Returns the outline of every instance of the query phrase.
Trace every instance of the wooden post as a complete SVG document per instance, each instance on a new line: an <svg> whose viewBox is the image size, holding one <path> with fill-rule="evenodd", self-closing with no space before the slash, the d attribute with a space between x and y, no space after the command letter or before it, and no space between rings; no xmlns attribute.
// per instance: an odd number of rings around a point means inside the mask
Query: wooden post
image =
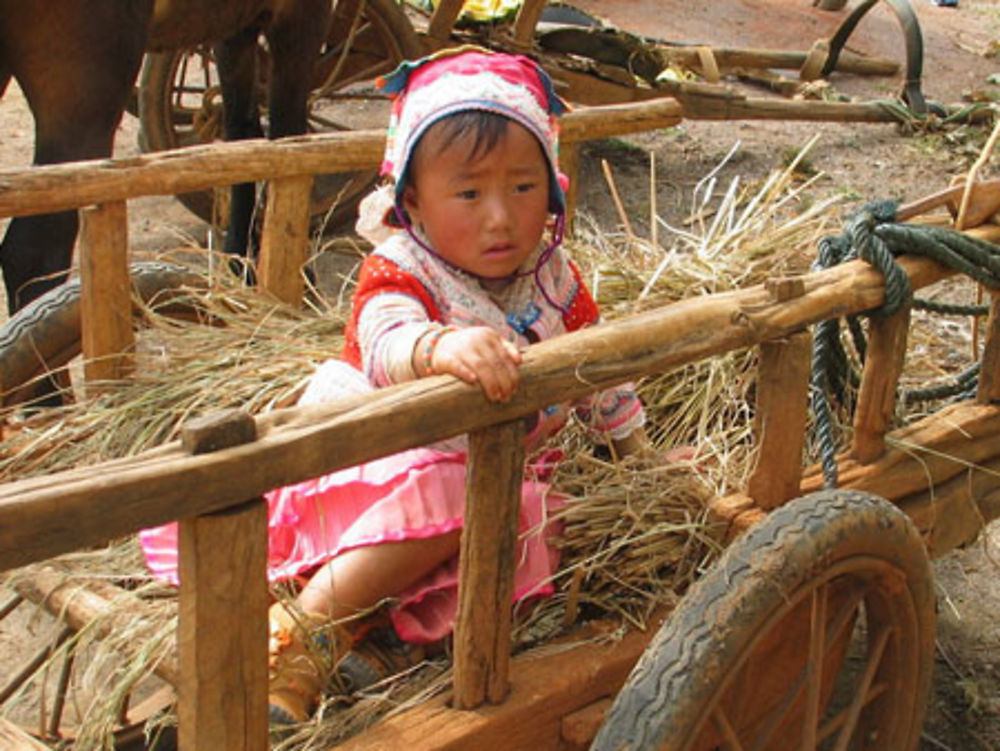
<svg viewBox="0 0 1000 751"><path fill-rule="evenodd" d="M800 487L803 470L802 461L806 429L811 348L811 335L807 332L797 332L784 339L765 342L760 345L757 387L757 407L756 430L759 446L756 464L748 483L748 493L762 509L772 509L800 495Z"/></svg>
<svg viewBox="0 0 1000 751"><path fill-rule="evenodd" d="M455 23L462 8L463 0L441 0L431 18L428 28L428 37L435 42L442 44L447 42Z"/></svg>
<svg viewBox="0 0 1000 751"><path fill-rule="evenodd" d="M181 583L179 601L178 652L180 668L178 719L180 751L268 751L267 675L267 506L260 498L210 514L180 520L179 530L179 575ZM236 409L197 418L182 427L182 444L191 455L211 452L254 441L257 428L251 416Z"/></svg>
<svg viewBox="0 0 1000 751"><path fill-rule="evenodd" d="M526 53L532 50L535 30L547 0L524 0L516 17L513 40L517 49Z"/></svg>
<svg viewBox="0 0 1000 751"><path fill-rule="evenodd" d="M268 751L267 674L267 514L265 501L258 499L222 512L181 520L179 538L179 570L180 580L178 643L180 670L178 720L181 751Z"/></svg>
<svg viewBox="0 0 1000 751"><path fill-rule="evenodd" d="M906 306L887 317L873 317L870 322L868 346L854 421L854 434L851 454L860 463L868 463L880 457L885 451L885 434L890 424L895 404L897 386L904 362L910 318L910 307Z"/></svg>
<svg viewBox="0 0 1000 751"><path fill-rule="evenodd" d="M132 321L131 288L128 264L127 210L124 200L81 209L81 253L80 262L81 288L81 339L85 377L88 382L114 380L126 377L133 370L134 335Z"/></svg>
<svg viewBox="0 0 1000 751"><path fill-rule="evenodd" d="M1000 400L1000 295L993 294L991 298L991 307L989 317L987 321L987 333L983 351L977 393L977 402L987 404Z"/></svg>
<svg viewBox="0 0 1000 751"><path fill-rule="evenodd" d="M308 257L310 210L310 204L313 179L311 175L304 175L270 180L267 189L267 202L262 232L258 273L261 287L277 298L292 305L301 305L304 289L302 270Z"/></svg>
<svg viewBox="0 0 1000 751"><path fill-rule="evenodd" d="M470 433L468 439L467 499L460 554L459 603L454 636L454 707L471 710L486 701L497 703L504 699L509 689L510 637L512 600L524 455L524 422L515 420Z"/></svg>

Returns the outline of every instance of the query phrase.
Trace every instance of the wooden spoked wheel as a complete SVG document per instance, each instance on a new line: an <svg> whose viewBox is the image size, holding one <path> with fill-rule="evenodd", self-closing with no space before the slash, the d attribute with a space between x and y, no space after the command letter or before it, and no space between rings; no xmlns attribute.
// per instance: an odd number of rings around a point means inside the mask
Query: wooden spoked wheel
<svg viewBox="0 0 1000 751"><path fill-rule="evenodd" d="M14 669L0 681L0 711L17 727L24 742L14 748L34 749L37 745L30 739L38 739L40 748L78 749L92 746L79 739L80 719L85 707L108 688L101 683L108 666L96 671L89 663L90 653L74 644L75 627L82 627L81 619L92 618L117 596L114 585L105 583L75 587L72 599L67 601L60 593L63 575L41 572L32 582L22 582L17 593L7 589L0 590L0 625L6 638L29 625L31 647L26 649ZM169 709L176 701L173 686L156 676L144 676L136 681L130 694L123 696L114 726L107 729L106 743L117 751L176 751L176 732L171 726L149 731L146 723L156 715ZM46 609L57 610L48 624L39 614L36 607L44 602ZM52 606L44 596L53 592L61 607ZM39 599L34 605L27 599ZM20 591L29 593L27 598Z"/></svg>
<svg viewBox="0 0 1000 751"><path fill-rule="evenodd" d="M401 61L420 57L424 53L418 36L400 5L393 0L363 0L355 23L336 18L313 71L314 89L309 104L310 129L314 132L382 128L388 123L389 104L386 97L375 90L375 78L393 70ZM208 142L222 138L222 95L211 49L204 47L146 55L139 83L140 142L143 149L155 151ZM374 183L378 172L371 170L365 172L318 176L313 191L312 214L333 225L353 217L358 202ZM207 221L227 219L227 191L216 191L220 204L211 190L177 196L190 210ZM265 76L269 66L268 53L262 44L258 69ZM265 117L266 80L260 81L258 97Z"/></svg>
<svg viewBox="0 0 1000 751"><path fill-rule="evenodd" d="M636 666L614 704L594 744L593 749L666 749L670 751L780 751L849 750L912 751L918 743L932 675L935 617L931 571L923 543L910 520L891 503L867 494L851 491L824 491L787 503L730 546L717 565L686 594Z"/></svg>

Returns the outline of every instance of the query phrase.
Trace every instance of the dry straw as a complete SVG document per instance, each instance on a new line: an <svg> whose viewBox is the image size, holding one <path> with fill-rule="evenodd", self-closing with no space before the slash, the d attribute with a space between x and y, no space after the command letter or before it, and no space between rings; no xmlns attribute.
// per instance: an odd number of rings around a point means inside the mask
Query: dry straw
<svg viewBox="0 0 1000 751"><path fill-rule="evenodd" d="M651 436L659 449L688 444L698 448L693 466L662 466L595 453L582 426L570 426L552 446L565 454L553 489L567 498L556 516L562 557L551 597L521 604L515 613L515 649L554 649L552 639L587 617L612 618L624 625L643 627L654 610L672 605L719 550L705 516L706 500L742 487L753 461L752 438L755 353L741 350L645 379L636 385L648 409ZM182 421L195 414L236 405L258 412L291 402L314 365L339 352L344 321L344 296L295 311L216 273L202 289L188 290L199 320L175 320L153 305L146 308L135 379L59 410L31 415L7 414L0 451L0 476L4 481L133 454L174 438ZM819 237L839 230L839 199L811 200L809 192L821 175L804 180L797 170L806 150L790 164L755 185L733 176L723 185L723 163L696 186L688 223L676 227L656 215L654 239L640 238L629 223L623 233L608 232L581 216L569 249L590 281L606 318L613 319L642 308L758 283L770 276L807 271ZM132 539L101 550L68 556L54 563L69 574L129 584L107 613L113 628L94 623L60 650L87 646L92 680L115 679L78 713L91 748L107 743L125 698L139 678L148 676L172 631L176 604L171 592L149 580ZM330 696L315 719L282 742L281 748L318 749L443 690L448 678L448 660L440 656L359 696ZM8 584L33 574L31 568L8 575ZM121 619L138 612L145 614L131 625ZM111 630L99 643L90 636Z"/></svg>

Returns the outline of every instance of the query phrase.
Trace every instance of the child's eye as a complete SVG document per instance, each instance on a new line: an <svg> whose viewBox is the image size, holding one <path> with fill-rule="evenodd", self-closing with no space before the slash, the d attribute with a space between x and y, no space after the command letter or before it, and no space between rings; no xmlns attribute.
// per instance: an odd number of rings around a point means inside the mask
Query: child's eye
<svg viewBox="0 0 1000 751"><path fill-rule="evenodd" d="M517 185L514 192L521 193L525 193L529 192L533 190L537 187L537 183L532 182L522 183Z"/></svg>
<svg viewBox="0 0 1000 751"><path fill-rule="evenodd" d="M456 194L459 199L466 200L473 200L477 198L479 194L477 190L473 189L468 189L460 191Z"/></svg>

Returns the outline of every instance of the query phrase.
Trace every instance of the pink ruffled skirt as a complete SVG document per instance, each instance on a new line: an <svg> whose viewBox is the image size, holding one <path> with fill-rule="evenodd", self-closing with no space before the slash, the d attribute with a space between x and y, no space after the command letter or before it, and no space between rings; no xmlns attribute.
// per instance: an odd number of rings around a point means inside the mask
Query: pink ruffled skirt
<svg viewBox="0 0 1000 751"><path fill-rule="evenodd" d="M268 578L272 582L309 574L342 552L363 546L440 535L462 527L464 513L466 456L461 452L420 447L270 492L265 496L268 506ZM558 553L547 541L557 532L549 518L561 501L545 482L531 476L522 483L519 554L515 578L515 600L552 593L551 578L558 562ZM457 605L458 556L398 595L398 605L390 613L398 635L407 641L425 642L440 639L452 631ZM340 361L330 361L317 370L299 404L328 401L371 389L361 373ZM173 583L178 584L177 523L140 531L139 540L152 574Z"/></svg>

